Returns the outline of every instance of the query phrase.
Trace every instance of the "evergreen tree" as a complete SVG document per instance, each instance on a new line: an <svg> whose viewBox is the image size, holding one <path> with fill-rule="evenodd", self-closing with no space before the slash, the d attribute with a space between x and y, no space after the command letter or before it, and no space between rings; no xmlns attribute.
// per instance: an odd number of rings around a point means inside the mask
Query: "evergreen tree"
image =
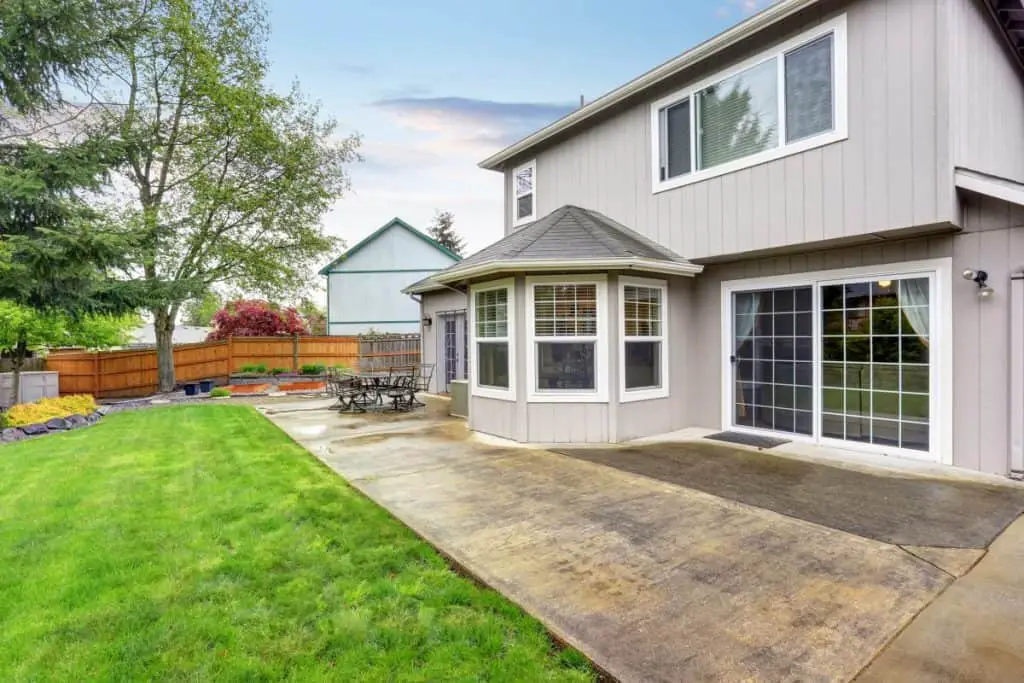
<svg viewBox="0 0 1024 683"><path fill-rule="evenodd" d="M428 234L436 241L456 254L462 256L465 245L462 237L457 234L454 228L454 216L452 212L436 210L432 223L428 229Z"/></svg>
<svg viewBox="0 0 1024 683"><path fill-rule="evenodd" d="M6 344L14 370L14 388L17 393L22 364L40 329L53 330L51 322L58 315L73 322L93 315L118 314L133 310L141 300L141 292L131 283L112 277L112 270L122 265L128 246L118 231L110 228L85 200L85 195L99 190L110 167L119 162L123 148L116 140L89 136L68 144L42 144L31 129L31 113L56 109L61 103L60 82L82 80L121 30L116 4L102 0L72 0L56 3L45 0L18 0L0 3L0 107L28 124L13 132L10 119L0 118L0 300L22 312L7 317L25 322L6 330L15 337Z"/></svg>

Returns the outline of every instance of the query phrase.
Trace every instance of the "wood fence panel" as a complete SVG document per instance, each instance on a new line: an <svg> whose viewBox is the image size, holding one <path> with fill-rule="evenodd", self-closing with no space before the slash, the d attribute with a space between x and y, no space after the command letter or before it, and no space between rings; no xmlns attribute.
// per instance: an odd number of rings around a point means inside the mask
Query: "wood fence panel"
<svg viewBox="0 0 1024 683"><path fill-rule="evenodd" d="M177 384L207 379L226 382L231 374L248 364L264 364L268 369L279 368L297 369L304 364L342 365L366 371L386 369L393 366L411 365L420 362L420 335L390 335L383 337L348 337L332 336L310 337L241 337L223 341L181 345L175 348L175 371ZM46 360L46 369L59 372L60 394L90 393L99 398L136 397L155 393L157 389L157 355L155 349L98 352L64 351L51 353Z"/></svg>
<svg viewBox="0 0 1024 683"><path fill-rule="evenodd" d="M98 361L95 354L80 352L60 352L50 354L46 359L46 369L58 372L59 390L62 395L87 393L95 395Z"/></svg>
<svg viewBox="0 0 1024 683"><path fill-rule="evenodd" d="M351 370L359 367L359 344L358 337L326 337L298 337L298 345L299 365L308 364L322 364L329 367L343 365Z"/></svg>
<svg viewBox="0 0 1024 683"><path fill-rule="evenodd" d="M286 368L292 370L292 360L293 342L291 337L236 337L231 340L231 372L239 372L243 365L254 364L261 364L266 366L268 370L278 367Z"/></svg>

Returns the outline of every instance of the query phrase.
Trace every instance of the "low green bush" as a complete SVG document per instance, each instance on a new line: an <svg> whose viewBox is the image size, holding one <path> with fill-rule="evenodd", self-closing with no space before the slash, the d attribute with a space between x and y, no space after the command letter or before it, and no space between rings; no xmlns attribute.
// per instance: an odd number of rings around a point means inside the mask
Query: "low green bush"
<svg viewBox="0 0 1024 683"><path fill-rule="evenodd" d="M222 387L215 387L210 393L210 397L227 397L233 395L229 389Z"/></svg>
<svg viewBox="0 0 1024 683"><path fill-rule="evenodd" d="M243 373L256 374L265 374L267 371L267 366L264 364L245 364L240 367L240 371Z"/></svg>
<svg viewBox="0 0 1024 683"><path fill-rule="evenodd" d="M279 367L275 367L270 370L271 375L277 376L278 375L285 374L290 372L290 368Z"/></svg>
<svg viewBox="0 0 1024 683"><path fill-rule="evenodd" d="M349 370L348 366L342 363L343 364L335 364L333 367L336 371L341 372L345 372Z"/></svg>
<svg viewBox="0 0 1024 683"><path fill-rule="evenodd" d="M327 367L323 364L303 364L300 370L300 374L305 375L320 375L325 373Z"/></svg>

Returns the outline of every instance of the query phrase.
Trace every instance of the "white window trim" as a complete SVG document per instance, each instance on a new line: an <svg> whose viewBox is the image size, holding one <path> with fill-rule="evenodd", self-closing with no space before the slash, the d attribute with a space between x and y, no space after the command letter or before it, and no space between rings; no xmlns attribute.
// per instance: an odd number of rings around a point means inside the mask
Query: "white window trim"
<svg viewBox="0 0 1024 683"><path fill-rule="evenodd" d="M650 105L652 194L699 182L847 139L848 135L848 110L846 13L828 21L718 73L660 99ZM703 170L696 169L696 94L707 87L770 59L777 59L779 65L779 146L765 151ZM796 48L829 34L833 33L833 89L834 93L833 130L785 144L785 114L784 79L780 77L784 69L782 56ZM691 169L689 173L662 181L660 177L661 159L661 142L660 110L690 97Z"/></svg>
<svg viewBox="0 0 1024 683"><path fill-rule="evenodd" d="M665 398L670 395L669 374L670 343L668 301L668 288L667 281L620 276L618 280L619 286L618 294L619 348L619 403ZM661 293L661 336L634 337L630 338L639 341L659 341L661 345L661 370L660 387L634 389L630 390L626 389L625 351L627 340L625 330L625 286L638 286L659 289Z"/></svg>
<svg viewBox="0 0 1024 683"><path fill-rule="evenodd" d="M608 403L609 371L608 361L610 322L608 304L606 275L558 275L526 277L527 301L526 309L527 329L527 344L526 351L528 403ZM542 284L594 284L596 288L597 310L597 337L595 343L595 387L594 391L582 390L565 390L561 391L541 390L537 389L536 346L537 342L560 342L593 341L592 337L579 337L535 336L534 293L535 286Z"/></svg>
<svg viewBox="0 0 1024 683"><path fill-rule="evenodd" d="M469 304L468 308L470 337L470 383L472 396L509 401L516 401L516 379L515 354L516 334L515 319L516 315L515 300L515 286L514 277L470 286ZM501 289L507 290L507 337L509 364L509 387L505 389L478 384L478 362L476 316L476 293ZM479 338L484 341L502 341L502 338Z"/></svg>
<svg viewBox="0 0 1024 683"><path fill-rule="evenodd" d="M536 220L537 212L537 165L535 159L515 168L512 174L512 196L511 209L512 225L516 227ZM526 169L532 169L532 189L530 193L524 193L520 194L517 187L516 176L519 172ZM518 217L518 200L521 196L525 196L528 194L533 194L532 205L532 213L524 217Z"/></svg>
<svg viewBox="0 0 1024 683"><path fill-rule="evenodd" d="M732 315L731 300L733 292L776 287L812 286L814 354L813 359L814 417L813 436L786 433L785 438L840 449L895 456L953 465L953 369L952 258L941 258L791 274L779 276L726 281L722 282L721 315L721 429L758 434L780 434L763 430L733 426L731 345L732 333ZM822 284L887 277L902 278L914 275L930 275L933 283L934 301L930 304L931 326L935 331L930 340L931 369L929 393L930 427L929 440L930 450L926 452L909 449L848 441L820 436L821 369L819 288Z"/></svg>

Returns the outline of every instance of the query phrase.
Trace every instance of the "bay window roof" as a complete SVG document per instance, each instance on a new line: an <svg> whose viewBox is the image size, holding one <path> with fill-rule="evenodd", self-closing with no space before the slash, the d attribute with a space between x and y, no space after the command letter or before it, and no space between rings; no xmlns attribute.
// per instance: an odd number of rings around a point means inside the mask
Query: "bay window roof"
<svg viewBox="0 0 1024 683"><path fill-rule="evenodd" d="M525 272L599 270L631 270L664 274L695 275L702 271L702 266L694 264L665 247L598 212L567 204L536 221L520 228L493 244L454 265L408 287L404 291L412 294L444 288L452 284L501 272Z"/></svg>

